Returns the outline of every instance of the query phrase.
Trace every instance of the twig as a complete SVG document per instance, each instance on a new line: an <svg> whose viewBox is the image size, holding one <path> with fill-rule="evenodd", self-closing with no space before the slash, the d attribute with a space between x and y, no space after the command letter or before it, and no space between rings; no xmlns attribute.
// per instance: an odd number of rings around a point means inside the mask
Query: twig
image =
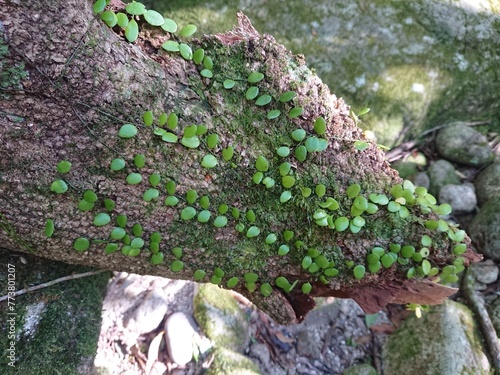
<svg viewBox="0 0 500 375"><path fill-rule="evenodd" d="M485 307L483 297L474 289L475 277L472 270L468 267L463 282L463 290L466 297L474 309L482 331L483 336L493 361L493 365L495 369L495 373L500 374L500 342L498 338L494 327L491 321L488 313Z"/></svg>
<svg viewBox="0 0 500 375"><path fill-rule="evenodd" d="M10 298L14 297L30 292L45 288L61 282L77 279L90 276L96 275L107 271L109 270L98 270L96 271L92 271L79 274L71 275L63 277L44 283L17 291L12 295L5 295L0 297L0 302L7 300L10 296Z"/></svg>

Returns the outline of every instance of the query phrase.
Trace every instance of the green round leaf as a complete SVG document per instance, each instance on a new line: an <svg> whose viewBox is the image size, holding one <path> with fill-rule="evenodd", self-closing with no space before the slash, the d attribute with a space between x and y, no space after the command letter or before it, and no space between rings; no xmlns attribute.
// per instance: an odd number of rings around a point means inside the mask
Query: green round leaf
<svg viewBox="0 0 500 375"><path fill-rule="evenodd" d="M336 231L341 232L347 229L349 225L349 219L345 217L341 216L343 217L338 217L334 222L335 227Z"/></svg>
<svg viewBox="0 0 500 375"><path fill-rule="evenodd" d="M118 19L115 13L111 11L108 10L100 14L101 21L102 19L106 25L110 27L114 27L118 22Z"/></svg>
<svg viewBox="0 0 500 375"><path fill-rule="evenodd" d="M281 244L278 250L278 255L283 256L289 253L290 249L288 245L285 244Z"/></svg>
<svg viewBox="0 0 500 375"><path fill-rule="evenodd" d="M263 172L264 172L268 171L269 167L269 163L266 158L261 155L256 159L256 163L255 165L257 170Z"/></svg>
<svg viewBox="0 0 500 375"><path fill-rule="evenodd" d="M295 185L295 178L291 176L287 175L282 177L282 184L284 188L290 188Z"/></svg>
<svg viewBox="0 0 500 375"><path fill-rule="evenodd" d="M110 254L116 252L118 249L118 244L114 243L108 243L105 248L104 250L106 254Z"/></svg>
<svg viewBox="0 0 500 375"><path fill-rule="evenodd" d="M214 221L214 226L219 228L222 227L226 226L228 221L226 216L217 216L215 220Z"/></svg>
<svg viewBox="0 0 500 375"><path fill-rule="evenodd" d="M226 79L225 81L224 79L223 85L225 89L230 89L234 87L236 82L235 81L230 79Z"/></svg>
<svg viewBox="0 0 500 375"><path fill-rule="evenodd" d="M269 177L265 177L262 181L262 182L268 189L273 187L275 184L275 180Z"/></svg>
<svg viewBox="0 0 500 375"><path fill-rule="evenodd" d="M170 52L177 52L180 50L180 46L178 42L172 40L168 40L162 44L162 48Z"/></svg>
<svg viewBox="0 0 500 375"><path fill-rule="evenodd" d="M175 182L171 180L166 183L166 189L168 194L171 195L175 194L176 186Z"/></svg>
<svg viewBox="0 0 500 375"><path fill-rule="evenodd" d="M162 135L162 139L164 142L171 143L176 143L178 140L178 136L170 132L166 132Z"/></svg>
<svg viewBox="0 0 500 375"><path fill-rule="evenodd" d="M193 60L195 63L196 64L201 64L204 58L205 54L205 52L203 48L199 48L193 52Z"/></svg>
<svg viewBox="0 0 500 375"><path fill-rule="evenodd" d="M151 126L153 123L154 119L152 111L146 111L143 115L143 120L146 126Z"/></svg>
<svg viewBox="0 0 500 375"><path fill-rule="evenodd" d="M166 206L176 206L179 201L179 199L177 197L173 196L168 196L167 198L166 196L165 202L164 202Z"/></svg>
<svg viewBox="0 0 500 375"><path fill-rule="evenodd" d="M137 127L132 124L126 124L122 126L121 127L118 134L120 136L119 137L127 139L130 138L134 137L137 133Z"/></svg>
<svg viewBox="0 0 500 375"><path fill-rule="evenodd" d="M346 193L350 199L355 198L360 192L361 188L359 184L351 184L346 191Z"/></svg>
<svg viewBox="0 0 500 375"><path fill-rule="evenodd" d="M197 31L197 27L196 26L192 24L187 24L189 25L185 25L181 30L180 29L179 36L183 37L187 37L191 36Z"/></svg>
<svg viewBox="0 0 500 375"><path fill-rule="evenodd" d="M358 279L358 280L363 278L365 274L365 267L362 265L356 265L353 269L353 273L355 278Z"/></svg>
<svg viewBox="0 0 500 375"><path fill-rule="evenodd" d="M255 104L258 106L264 106L270 103L272 99L270 95L265 94L265 95L260 96L256 101Z"/></svg>
<svg viewBox="0 0 500 375"><path fill-rule="evenodd" d="M257 237L260 233L260 229L259 228L255 226L251 226L247 231L246 237L247 236L249 238Z"/></svg>
<svg viewBox="0 0 500 375"><path fill-rule="evenodd" d="M354 146L356 150L362 151L366 149L368 147L368 143L366 142L357 140L357 141L354 142Z"/></svg>
<svg viewBox="0 0 500 375"><path fill-rule="evenodd" d="M163 25L164 21L164 20L163 16L159 13L153 10L147 10L145 14L144 15L145 20L151 25L154 26L159 26Z"/></svg>
<svg viewBox="0 0 500 375"><path fill-rule="evenodd" d="M252 180L255 184L259 184L262 181L263 177L263 173L261 172L257 172L253 175Z"/></svg>
<svg viewBox="0 0 500 375"><path fill-rule="evenodd" d="M75 240L73 246L75 250L80 251L84 251L88 249L90 245L90 241L86 238L85 238L82 237Z"/></svg>
<svg viewBox="0 0 500 375"><path fill-rule="evenodd" d="M143 168L145 165L145 156L142 154L138 154L134 156L134 163L137 168Z"/></svg>
<svg viewBox="0 0 500 375"><path fill-rule="evenodd" d="M279 101L283 103L287 102L293 99L297 95L296 92L292 91L286 91L288 92L284 92L279 98Z"/></svg>
<svg viewBox="0 0 500 375"><path fill-rule="evenodd" d="M126 233L125 229L124 229L120 227L116 227L111 231L110 238L116 240L121 240L124 236L125 238Z"/></svg>
<svg viewBox="0 0 500 375"><path fill-rule="evenodd" d="M316 184L315 191L316 195L321 198L322 197L326 194L326 186L323 184L318 184L317 186Z"/></svg>
<svg viewBox="0 0 500 375"><path fill-rule="evenodd" d="M264 74L263 74L259 72L253 72L249 74L248 78L248 82L251 83L255 83L259 82L264 78Z"/></svg>
<svg viewBox="0 0 500 375"><path fill-rule="evenodd" d="M180 43L179 46L179 51L182 57L186 60L192 60L193 54L191 47L184 43Z"/></svg>
<svg viewBox="0 0 500 375"><path fill-rule="evenodd" d="M283 191L279 199L281 203L285 203L291 199L292 195L290 191Z"/></svg>
<svg viewBox="0 0 500 375"><path fill-rule="evenodd" d="M238 277L233 277L228 280L226 285L228 289L229 288L233 288L236 287L239 281Z"/></svg>
<svg viewBox="0 0 500 375"><path fill-rule="evenodd" d="M277 109L273 110L272 110L268 112L266 117L268 118L266 119L273 119L278 117L281 113L281 111Z"/></svg>
<svg viewBox="0 0 500 375"><path fill-rule="evenodd" d="M172 272L180 272L184 267L184 265L182 261L178 260L174 260L171 264L171 268Z"/></svg>
<svg viewBox="0 0 500 375"><path fill-rule="evenodd" d="M133 185L138 184L142 181L142 177L141 174L137 173L130 173L127 177L126 179L127 183Z"/></svg>
<svg viewBox="0 0 500 375"><path fill-rule="evenodd" d="M205 168L211 168L215 167L218 163L216 157L210 154L208 154L204 156L201 162L201 165Z"/></svg>
<svg viewBox="0 0 500 375"><path fill-rule="evenodd" d="M245 94L245 98L248 100L252 100L256 98L257 97L259 92L259 88L255 86L252 86L248 88Z"/></svg>
<svg viewBox="0 0 500 375"><path fill-rule="evenodd" d="M157 265L162 263L164 259L164 254L161 252L156 253L152 254L151 258L151 262L153 265Z"/></svg>
<svg viewBox="0 0 500 375"><path fill-rule="evenodd" d="M208 209L210 205L210 201L208 196L204 196L200 198L199 203L199 204L202 208L207 210Z"/></svg>
<svg viewBox="0 0 500 375"><path fill-rule="evenodd" d="M103 12L107 4L106 0L98 0L94 3L93 7L93 11L95 15L96 14Z"/></svg>
<svg viewBox="0 0 500 375"><path fill-rule="evenodd" d="M192 207L188 206L181 211L181 219L185 220L189 220L195 217L196 213L196 210Z"/></svg>
<svg viewBox="0 0 500 375"><path fill-rule="evenodd" d="M290 153L290 148L288 147L282 146L277 149L277 154L281 157L287 157Z"/></svg>
<svg viewBox="0 0 500 375"><path fill-rule="evenodd" d="M189 205L190 204L194 204L198 197L198 195L197 191L192 189L186 192L186 199Z"/></svg>
<svg viewBox="0 0 500 375"><path fill-rule="evenodd" d="M51 184L50 189L53 193L54 192L58 194L62 194L65 193L68 189L68 187L65 181L61 180L56 180Z"/></svg>
<svg viewBox="0 0 500 375"><path fill-rule="evenodd" d="M164 18L164 22L161 26L161 28L167 32L171 33L175 33L177 30L177 25L175 21L171 19L167 18Z"/></svg>
<svg viewBox="0 0 500 375"><path fill-rule="evenodd" d="M157 189L153 188L150 188L146 190L143 195L143 200L147 202L149 202L158 198L159 196L159 192Z"/></svg>
<svg viewBox="0 0 500 375"><path fill-rule="evenodd" d="M228 147L222 150L223 159L226 161L230 161L234 154L234 149L232 146L228 146Z"/></svg>
<svg viewBox="0 0 500 375"><path fill-rule="evenodd" d="M47 219L46 222L45 229L45 233L46 237L51 238L54 232L54 221L51 219Z"/></svg>
<svg viewBox="0 0 500 375"><path fill-rule="evenodd" d="M84 200L85 200L90 203L94 203L96 202L98 198L96 194L91 190L86 190L83 195Z"/></svg>
<svg viewBox="0 0 500 375"><path fill-rule="evenodd" d="M213 149L216 147L218 142L219 138L217 134L211 134L211 135L207 137L207 144L208 148Z"/></svg>
<svg viewBox="0 0 500 375"><path fill-rule="evenodd" d="M294 154L298 161L302 162L306 160L307 156L307 151L306 147L302 145L296 148Z"/></svg>
<svg viewBox="0 0 500 375"><path fill-rule="evenodd" d="M320 117L316 119L314 123L314 128L315 132L319 135L323 135L325 133L326 129L326 123L324 118L322 117Z"/></svg>
<svg viewBox="0 0 500 375"><path fill-rule="evenodd" d="M213 68L213 61L209 56L205 56L203 60L203 64L204 68L209 69L207 70L212 70Z"/></svg>
<svg viewBox="0 0 500 375"><path fill-rule="evenodd" d="M304 283L301 288L301 289L304 294L308 294L310 293L312 289L312 285L309 283Z"/></svg>
<svg viewBox="0 0 500 375"><path fill-rule="evenodd" d="M63 160L57 164L57 171L62 174L68 173L71 169L72 164L68 161Z"/></svg>
<svg viewBox="0 0 500 375"><path fill-rule="evenodd" d="M298 142L302 141L306 136L306 131L303 129L296 129L291 133L292 139L293 139Z"/></svg>
<svg viewBox="0 0 500 375"><path fill-rule="evenodd" d="M291 168L291 164L288 162L283 162L279 167L280 175L283 176L287 175L290 172Z"/></svg>
<svg viewBox="0 0 500 375"><path fill-rule="evenodd" d="M196 281L200 281L205 277L206 273L204 270L199 269L194 272L194 280Z"/></svg>
<svg viewBox="0 0 500 375"><path fill-rule="evenodd" d="M133 1L133 2L128 4L125 8L126 12L132 15L142 15L146 13L146 9L145 5L139 2L137 2Z"/></svg>
<svg viewBox="0 0 500 375"><path fill-rule="evenodd" d="M208 222L211 216L211 215L210 211L206 210L202 210L198 215L197 220L202 223L204 223Z"/></svg>
<svg viewBox="0 0 500 375"><path fill-rule="evenodd" d="M180 143L184 146L188 148L196 148L200 145L200 141L198 137L196 136L192 136L194 137L184 137L182 138Z"/></svg>
<svg viewBox="0 0 500 375"><path fill-rule="evenodd" d="M125 162L123 159L119 158L116 158L112 160L110 164L110 169L114 171L118 171L123 169L124 168L126 163Z"/></svg>
<svg viewBox="0 0 500 375"><path fill-rule="evenodd" d="M161 180L161 176L159 174L155 173L154 173L150 175L149 179L149 183L153 186L155 187L158 186Z"/></svg>
<svg viewBox="0 0 500 375"><path fill-rule="evenodd" d="M272 287L269 283L265 283L260 286L260 291L263 296L268 297L272 292Z"/></svg>
<svg viewBox="0 0 500 375"><path fill-rule="evenodd" d="M98 213L94 218L93 224L96 226L103 226L109 223L111 219L108 213Z"/></svg>
<svg viewBox="0 0 500 375"><path fill-rule="evenodd" d="M139 30L137 22L133 19L130 19L129 23L125 29L125 36L128 41L132 43L137 39L139 34Z"/></svg>
<svg viewBox="0 0 500 375"><path fill-rule="evenodd" d="M273 233L272 233L268 235L265 240L266 244L272 244L276 242L277 240L277 236Z"/></svg>
<svg viewBox="0 0 500 375"><path fill-rule="evenodd" d="M291 119L299 117L303 112L303 108L301 107L294 107L289 111L288 116Z"/></svg>
<svg viewBox="0 0 500 375"><path fill-rule="evenodd" d="M316 137L308 137L305 142L304 144L308 152L316 152L319 146L319 139Z"/></svg>
<svg viewBox="0 0 500 375"><path fill-rule="evenodd" d="M122 28L124 29L127 27L129 20L126 14L121 12L120 12L116 14L117 20L117 25Z"/></svg>
<svg viewBox="0 0 500 375"><path fill-rule="evenodd" d="M207 69L204 69L200 71L200 75L206 78L211 78L213 77L213 73L212 71Z"/></svg>

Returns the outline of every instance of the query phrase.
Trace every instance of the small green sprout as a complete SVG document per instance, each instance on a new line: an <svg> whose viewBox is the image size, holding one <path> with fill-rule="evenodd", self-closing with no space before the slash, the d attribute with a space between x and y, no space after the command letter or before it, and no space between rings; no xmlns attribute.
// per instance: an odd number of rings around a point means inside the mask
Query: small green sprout
<svg viewBox="0 0 500 375"><path fill-rule="evenodd" d="M235 81L230 79L225 79L223 83L223 87L226 89L231 89L235 86L236 82Z"/></svg>
<svg viewBox="0 0 500 375"><path fill-rule="evenodd" d="M208 196L202 196L199 201L199 206L206 210L210 207L210 201Z"/></svg>
<svg viewBox="0 0 500 375"><path fill-rule="evenodd" d="M232 288L236 287L239 281L238 277L233 277L229 279L226 284L227 288Z"/></svg>
<svg viewBox="0 0 500 375"><path fill-rule="evenodd" d="M314 128L315 132L319 135L323 135L325 133L326 129L326 123L324 118L322 117L320 117L316 119L314 123Z"/></svg>
<svg viewBox="0 0 500 375"><path fill-rule="evenodd" d="M261 155L257 157L255 165L256 169L261 172L265 172L268 171L269 167L269 163L266 158Z"/></svg>
<svg viewBox="0 0 500 375"><path fill-rule="evenodd" d="M197 219L200 223L204 223L208 222L211 216L211 212L207 210L202 210L198 215Z"/></svg>
<svg viewBox="0 0 500 375"><path fill-rule="evenodd" d="M228 220L226 216L217 216L215 220L214 221L214 226L218 228L219 228L223 227L227 225Z"/></svg>
<svg viewBox="0 0 500 375"><path fill-rule="evenodd" d="M194 149L196 148L200 145L200 141L198 137L196 135L192 137L185 137L185 136L181 139L180 143L184 146L188 148Z"/></svg>
<svg viewBox="0 0 500 375"><path fill-rule="evenodd" d="M301 128L297 129L296 129L291 133L292 139L298 142L299 142L305 139L306 135L306 131L303 129L299 129Z"/></svg>
<svg viewBox="0 0 500 375"><path fill-rule="evenodd" d="M260 291L263 296L268 297L272 292L272 287L269 283L265 283L260 286Z"/></svg>
<svg viewBox="0 0 500 375"><path fill-rule="evenodd" d="M312 285L309 283L304 283L301 288L301 289L304 294L308 294L310 293L312 289Z"/></svg>
<svg viewBox="0 0 500 375"><path fill-rule="evenodd" d="M283 187L288 189L289 188L293 187L295 184L295 178L292 176L288 176L288 175L282 177L282 183Z"/></svg>
<svg viewBox="0 0 500 375"><path fill-rule="evenodd" d="M231 160L234 154L234 149L232 146L228 146L228 147L222 150L223 159L226 161L227 161Z"/></svg>
<svg viewBox="0 0 500 375"><path fill-rule="evenodd" d="M178 198L172 195L171 196L167 196L164 202L165 205L168 206L176 206L178 204L179 200Z"/></svg>
<svg viewBox="0 0 500 375"><path fill-rule="evenodd" d="M263 95L256 99L255 105L260 106L264 106L270 103L272 99L270 95L267 94Z"/></svg>
<svg viewBox="0 0 500 375"><path fill-rule="evenodd" d="M126 233L126 232L123 228L119 227L115 227L111 232L110 237L111 239L116 240L120 240L125 237Z"/></svg>
<svg viewBox="0 0 500 375"><path fill-rule="evenodd" d="M203 60L203 65L205 69L212 70L213 68L213 61L209 56L205 56Z"/></svg>
<svg viewBox="0 0 500 375"><path fill-rule="evenodd" d="M162 48L170 52L179 52L180 48L180 44L177 42L172 40L168 40L162 44Z"/></svg>
<svg viewBox="0 0 500 375"><path fill-rule="evenodd" d="M283 256L289 253L290 249L288 245L285 244L281 244L278 250L278 255Z"/></svg>
<svg viewBox="0 0 500 375"><path fill-rule="evenodd" d="M255 86L251 86L246 90L245 97L247 100L251 100L255 99L258 95L259 91L259 88Z"/></svg>
<svg viewBox="0 0 500 375"><path fill-rule="evenodd" d="M158 198L159 196L159 190L158 190L154 188L150 188L146 190L143 195L143 199L145 202L149 202L154 200Z"/></svg>
<svg viewBox="0 0 500 375"><path fill-rule="evenodd" d="M281 157L287 157L290 153L290 148L288 147L282 146L277 149L277 154Z"/></svg>
<svg viewBox="0 0 500 375"><path fill-rule="evenodd" d="M210 70L206 69L202 69L200 72L200 75L203 77L208 78L212 78L213 76L213 72Z"/></svg>
<svg viewBox="0 0 500 375"><path fill-rule="evenodd" d="M137 168L143 168L145 165L145 156L142 154L138 154L134 156L134 163Z"/></svg>
<svg viewBox="0 0 500 375"><path fill-rule="evenodd" d="M114 243L109 243L104 247L106 248L104 250L106 254L110 254L115 252L117 251L119 247L118 244Z"/></svg>
<svg viewBox="0 0 500 375"><path fill-rule="evenodd" d="M289 201L292 197L292 193L290 191L286 190L287 191L283 191L279 199L281 203L285 203Z"/></svg>
<svg viewBox="0 0 500 375"><path fill-rule="evenodd" d="M192 60L193 54L192 50L190 46L184 43L180 43L179 46L179 51L181 55L184 59L189 61Z"/></svg>
<svg viewBox="0 0 500 375"><path fill-rule="evenodd" d="M118 171L123 169L125 166L125 162L123 159L119 158L116 158L112 160L110 164L110 169L114 171Z"/></svg>
<svg viewBox="0 0 500 375"><path fill-rule="evenodd" d="M283 176L287 175L290 172L291 168L291 164L288 162L283 162L279 167L280 175Z"/></svg>
<svg viewBox="0 0 500 375"><path fill-rule="evenodd" d="M269 111L266 116L268 120L274 119L280 116L281 112L280 110L276 109Z"/></svg>
<svg viewBox="0 0 500 375"><path fill-rule="evenodd" d="M164 254L161 252L156 252L158 253L153 253L151 257L151 262L153 265L157 265L162 263L164 259Z"/></svg>
<svg viewBox="0 0 500 375"><path fill-rule="evenodd" d="M119 137L126 139L134 137L137 133L137 127L132 124L125 124L121 126L118 133Z"/></svg>
<svg viewBox="0 0 500 375"><path fill-rule="evenodd" d="M57 169L58 173L64 174L69 172L71 169L72 163L68 162L70 161L63 160L57 164Z"/></svg>
<svg viewBox="0 0 500 375"><path fill-rule="evenodd" d="M291 119L299 117L303 112L303 108L301 107L294 107L289 111L288 116Z"/></svg>
<svg viewBox="0 0 500 375"><path fill-rule="evenodd" d="M263 177L263 173L261 172L257 172L252 176L252 180L255 184L259 184L262 181Z"/></svg>
<svg viewBox="0 0 500 375"><path fill-rule="evenodd" d="M274 233L270 233L266 238L265 240L266 244L272 244L276 242L277 241L277 237Z"/></svg>
<svg viewBox="0 0 500 375"><path fill-rule="evenodd" d="M306 160L307 156L307 149L304 145L297 147L294 152L294 154L298 161L302 162Z"/></svg>
<svg viewBox="0 0 500 375"><path fill-rule="evenodd" d="M205 52L203 48L199 48L193 52L193 60L197 65L202 63L205 55Z"/></svg>

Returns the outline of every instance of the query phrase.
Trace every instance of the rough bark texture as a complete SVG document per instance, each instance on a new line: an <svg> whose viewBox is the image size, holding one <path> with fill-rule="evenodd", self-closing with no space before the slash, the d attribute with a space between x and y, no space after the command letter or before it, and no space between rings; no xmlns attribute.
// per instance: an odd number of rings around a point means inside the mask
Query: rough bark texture
<svg viewBox="0 0 500 375"><path fill-rule="evenodd" d="M391 186L402 182L374 143L363 151L356 150L353 143L364 135L349 116L349 107L329 92L328 88L306 67L302 56L293 56L270 36L260 36L241 13L238 26L233 32L185 42L194 50L201 46L213 60L213 79L200 76L203 66L161 49L163 41L179 38L147 25L139 18L140 38L133 44L126 41L120 28L109 29L93 14L90 1L1 1L0 30L11 54L2 61L6 67L24 62L29 76L22 81L22 90L11 87L2 90L0 127L0 241L5 249L33 252L43 257L115 270L191 280L196 269L206 270L206 282L222 268L221 286L234 276L241 280L236 288L282 323L301 319L314 304L311 296L353 297L366 311L373 312L392 302L438 303L455 291L432 282L429 277L406 280L407 269L419 262L403 266L398 264L355 281L352 266L366 263L366 255L375 245L387 249L390 243L420 247L421 235L428 234L433 241L429 258L433 266L442 267L453 261L453 244L446 232L430 231L423 225L430 216L422 214L418 207L409 207L411 215L404 220L381 205L375 214L362 214L367 223L358 234L315 225L313 215L327 196L337 199L341 208L328 213L336 217L344 215L350 218L353 200L345 195L347 187L357 182L365 198L371 193L388 193ZM183 129L192 124L205 125L208 131L197 149L188 149L179 143L165 143L141 120L145 110L178 114L180 127L173 131L182 137ZM314 135L313 121L321 116L326 119L328 147L325 151L309 153L304 163L291 156L284 159L275 154L278 147L289 146L293 150L300 145L289 137L292 130L301 128ZM125 256L120 251L107 255L103 250L109 240L117 215L126 214L128 234L133 238L132 225L141 224L145 246L137 257ZM188 205L184 194L191 189L210 198L210 223L180 219L180 211ZM302 260L310 248L317 248L339 271L338 277L320 277L323 271L309 272L301 267ZM258 85L261 94L270 94L274 100L263 108L245 98L248 74L257 70L266 76ZM283 189L278 166L285 160L291 163L295 185L289 189L293 198L284 204L279 201ZM263 297L258 289L263 282L273 285L278 275L299 283L289 294L276 287L270 297ZM275 180L276 187L269 189L252 181L259 155L269 160L269 170L263 174ZM160 174L159 198L149 203L142 199L151 173ZM161 233L160 251L165 255L163 264L151 264L150 234L157 231ZM111 222L104 226L93 226L94 215L105 210L103 199L111 199L117 204L110 214ZM93 190L98 198L93 210L84 213L77 208L85 190ZM179 204L173 208L164 205L166 181L175 181ZM212 225L220 204L229 205L228 224L220 229ZM124 123L134 123L140 130L132 139L119 138L118 131ZM171 270L174 246L182 248L183 269L177 273ZM251 294L244 285L243 274L252 272L258 275L257 290ZM50 192L51 182L63 178L70 187L65 194ZM200 166L201 159L211 153L218 159L217 167L209 169ZM74 241L82 236L92 241L88 251L75 251ZM110 161L119 156L127 161L124 171L110 171ZM73 163L70 173L58 174L55 165L64 159ZM298 93L292 104L277 101L281 93L292 90ZM138 185L126 184L125 177L132 172L140 173L144 180ZM301 116L291 119L285 115L294 105L305 108ZM232 144L235 156L229 162L223 159L221 151ZM132 161L137 154L144 154L147 165L138 169ZM47 238L44 227L49 218L56 224L54 234ZM209 134L218 134L217 147L208 149L206 141ZM266 112L279 107L282 113L277 119L267 120ZM326 195L321 198L314 194L316 184L326 185ZM236 81L235 87L226 91L221 83L228 77ZM278 241L271 246L263 241L269 233L276 233ZM285 256L278 255L278 245L287 244L291 251ZM245 236L251 225L260 228L260 236ZM300 293L302 283L312 283L311 295ZM244 215L251 209L257 214L254 223ZM293 239L285 241L283 231L294 231ZM301 187L313 190L311 197L303 197ZM234 207L242 214L238 219L230 214ZM468 247L467 260L477 259ZM235 229L237 223L245 226L241 233ZM111 6L119 10L123 5L113 2ZM198 201L191 206L202 211Z"/></svg>

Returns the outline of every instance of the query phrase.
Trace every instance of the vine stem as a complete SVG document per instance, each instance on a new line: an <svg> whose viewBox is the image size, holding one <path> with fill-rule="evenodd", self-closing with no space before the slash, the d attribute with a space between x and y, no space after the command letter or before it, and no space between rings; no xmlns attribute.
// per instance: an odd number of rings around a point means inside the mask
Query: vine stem
<svg viewBox="0 0 500 375"><path fill-rule="evenodd" d="M0 297L0 302L7 300L9 298L16 297L24 294L51 286L62 282L81 278L95 275L109 271L107 270L98 270L96 271L91 271L87 272L63 277L44 283L30 287L14 292L13 295L5 295Z"/></svg>

